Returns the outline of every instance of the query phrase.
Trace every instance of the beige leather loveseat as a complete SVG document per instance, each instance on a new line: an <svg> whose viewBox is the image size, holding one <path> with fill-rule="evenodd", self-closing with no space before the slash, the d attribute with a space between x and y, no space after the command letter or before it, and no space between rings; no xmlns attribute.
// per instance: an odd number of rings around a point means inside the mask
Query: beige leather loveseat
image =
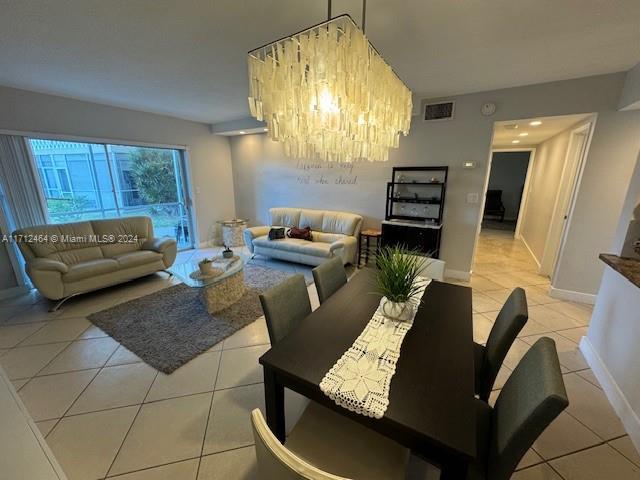
<svg viewBox="0 0 640 480"><path fill-rule="evenodd" d="M173 264L177 253L177 242L171 238L154 238L152 220L147 217L130 217L114 219L85 221L65 224L35 226L19 230L13 234L25 259L27 274L41 294L50 300L61 300L53 309L57 309L69 297L123 282L159 271L165 270Z"/></svg>
<svg viewBox="0 0 640 480"><path fill-rule="evenodd" d="M245 244L252 253L288 261L312 265L318 265L330 258L337 256L342 258L343 264L356 264L357 245L359 233L362 226L363 218L359 215L346 212L318 210L295 208L273 208L269 210L270 216L270 225L249 228L244 231ZM304 228L308 226L312 231L313 241L288 238L269 241L268 234L271 227L297 227Z"/></svg>

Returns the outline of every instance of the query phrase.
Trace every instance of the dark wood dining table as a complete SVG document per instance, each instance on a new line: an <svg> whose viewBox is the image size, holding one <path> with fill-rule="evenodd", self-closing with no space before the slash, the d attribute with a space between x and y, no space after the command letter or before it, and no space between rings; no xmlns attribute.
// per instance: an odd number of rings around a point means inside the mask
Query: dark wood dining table
<svg viewBox="0 0 640 480"><path fill-rule="evenodd" d="M327 372L352 344L370 320L380 301L380 295L374 293L374 269L364 269L308 316L288 335L260 358L264 373L266 414L268 425L280 441L285 442L284 387L295 391L396 441L430 462L441 467L441 479L465 479L469 463L476 457L476 427L474 400L474 368L471 288L434 281L427 287L411 328L404 339L399 360L390 386L389 405L382 419L376 419L354 413L337 405L320 390L319 384Z"/></svg>

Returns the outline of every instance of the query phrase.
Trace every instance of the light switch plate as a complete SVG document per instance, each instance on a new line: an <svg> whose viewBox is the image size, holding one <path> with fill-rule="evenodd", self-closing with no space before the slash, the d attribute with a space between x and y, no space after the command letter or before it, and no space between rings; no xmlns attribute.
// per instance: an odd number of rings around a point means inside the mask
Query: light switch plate
<svg viewBox="0 0 640 480"><path fill-rule="evenodd" d="M477 193L468 193L466 197L466 200L468 204L477 204L479 201L479 194Z"/></svg>

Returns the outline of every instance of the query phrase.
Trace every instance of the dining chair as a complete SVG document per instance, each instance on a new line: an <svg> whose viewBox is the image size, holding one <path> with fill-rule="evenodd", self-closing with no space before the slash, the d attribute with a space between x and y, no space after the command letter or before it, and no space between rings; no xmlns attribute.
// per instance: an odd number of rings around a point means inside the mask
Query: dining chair
<svg viewBox="0 0 640 480"><path fill-rule="evenodd" d="M516 338L528 320L528 310L525 290L518 287L512 291L499 313L492 328L485 346L475 343L474 348L475 376L475 392L481 400L487 402L499 371L508 352Z"/></svg>
<svg viewBox="0 0 640 480"><path fill-rule="evenodd" d="M258 295L265 315L268 332L272 347L283 338L303 319L312 312L310 301L304 275L298 274L292 276L275 286Z"/></svg>
<svg viewBox="0 0 640 480"><path fill-rule="evenodd" d="M263 480L405 480L410 451L389 439L315 402L311 402L304 412L286 440L286 444L282 445L272 433L259 409L253 410L251 414L259 478Z"/></svg>
<svg viewBox="0 0 640 480"><path fill-rule="evenodd" d="M476 399L476 437L477 453L476 460L468 470L467 480L508 480L525 454L539 436L569 404L554 340L543 336L530 348L520 361L500 392L493 408L483 401Z"/></svg>
<svg viewBox="0 0 640 480"><path fill-rule="evenodd" d="M340 257L335 257L324 262L312 270L314 281L318 295L320 304L324 302L340 288L347 283L347 275Z"/></svg>

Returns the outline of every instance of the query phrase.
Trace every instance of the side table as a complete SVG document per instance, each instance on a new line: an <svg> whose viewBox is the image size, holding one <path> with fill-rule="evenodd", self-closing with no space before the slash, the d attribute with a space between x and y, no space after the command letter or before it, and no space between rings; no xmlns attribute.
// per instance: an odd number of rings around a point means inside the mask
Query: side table
<svg viewBox="0 0 640 480"><path fill-rule="evenodd" d="M369 254L371 251L371 239L374 238L375 240L375 254L377 255L380 247L381 231L376 229L365 229L360 232L358 243L358 269L362 265L361 260L364 252L364 266L368 263L369 258ZM363 248L363 238L365 242L365 244Z"/></svg>
<svg viewBox="0 0 640 480"><path fill-rule="evenodd" d="M223 220L216 222L221 225L223 244L229 247L237 247L244 246L243 232L247 225L247 220L241 219L234 219L230 220Z"/></svg>

